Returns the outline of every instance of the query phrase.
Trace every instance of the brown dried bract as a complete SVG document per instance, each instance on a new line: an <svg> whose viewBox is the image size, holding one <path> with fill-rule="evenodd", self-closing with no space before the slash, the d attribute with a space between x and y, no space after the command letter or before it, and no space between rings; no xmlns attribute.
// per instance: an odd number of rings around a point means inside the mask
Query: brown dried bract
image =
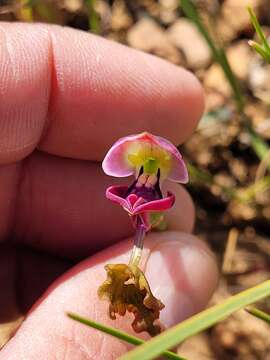
<svg viewBox="0 0 270 360"><path fill-rule="evenodd" d="M158 334L162 331L162 327L159 321L160 310L164 308L164 304L153 296L148 283L142 271L137 266L122 264L109 264L104 267L107 272L107 278L103 284L98 288L98 294L100 298L106 298L110 301L109 314L111 319L116 319L116 314L124 316L127 311L134 313L134 320L132 324L133 329L137 332L147 331L152 337Z"/></svg>

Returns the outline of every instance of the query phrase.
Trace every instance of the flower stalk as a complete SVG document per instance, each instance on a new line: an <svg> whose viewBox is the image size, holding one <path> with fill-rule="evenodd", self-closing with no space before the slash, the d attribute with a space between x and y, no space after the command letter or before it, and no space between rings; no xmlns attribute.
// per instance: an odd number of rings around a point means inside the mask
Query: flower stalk
<svg viewBox="0 0 270 360"><path fill-rule="evenodd" d="M139 265L141 258L143 249L144 239L146 234L146 230L144 225L141 223L140 219L137 220L140 222L137 226L135 235L134 240L134 242L130 258L129 263L129 265L139 266Z"/></svg>

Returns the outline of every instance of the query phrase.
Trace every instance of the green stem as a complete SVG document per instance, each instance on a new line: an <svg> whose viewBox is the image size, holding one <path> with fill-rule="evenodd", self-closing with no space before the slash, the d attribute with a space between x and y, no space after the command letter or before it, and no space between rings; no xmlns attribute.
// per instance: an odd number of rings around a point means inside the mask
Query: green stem
<svg viewBox="0 0 270 360"><path fill-rule="evenodd" d="M252 127L250 123L248 123L248 119L245 119L245 122L246 128L250 136L251 144L252 147L258 158L262 160L265 157L269 150L269 146L268 145L255 131Z"/></svg>
<svg viewBox="0 0 270 360"><path fill-rule="evenodd" d="M220 64L231 87L234 95L235 101L237 108L240 113L243 111L245 102L242 94L237 80L230 66L225 53L223 49L219 47L217 47L212 39L203 23L197 10L192 1L188 0L181 0L181 7L188 18L195 24L207 43L212 53L213 57L216 62Z"/></svg>
<svg viewBox="0 0 270 360"><path fill-rule="evenodd" d="M269 62L270 51L270 47L266 38L259 23L255 13L251 7L248 7L247 9L249 13L250 17L251 20L256 32L260 39L262 43L264 49L266 53L266 56L268 56L268 60Z"/></svg>
<svg viewBox="0 0 270 360"><path fill-rule="evenodd" d="M269 325L270 323L270 315L256 308L252 307L253 308L246 308L245 310L252 315L253 315L258 318L268 323Z"/></svg>
<svg viewBox="0 0 270 360"><path fill-rule="evenodd" d="M99 27L100 27L98 15L96 12L95 7L96 0L84 0L84 2L87 8L88 12L88 19L89 29L94 33L98 33L99 31Z"/></svg>
<svg viewBox="0 0 270 360"><path fill-rule="evenodd" d="M84 318L76 314L69 312L68 311L67 316L72 319L83 324L101 331L105 333L115 337L128 343L135 345L140 345L145 343L146 342L141 339L126 333L114 328L106 326L102 324L96 322L89 319ZM174 353L170 351L164 351L163 354L166 358L174 360L186 360L175 353Z"/></svg>

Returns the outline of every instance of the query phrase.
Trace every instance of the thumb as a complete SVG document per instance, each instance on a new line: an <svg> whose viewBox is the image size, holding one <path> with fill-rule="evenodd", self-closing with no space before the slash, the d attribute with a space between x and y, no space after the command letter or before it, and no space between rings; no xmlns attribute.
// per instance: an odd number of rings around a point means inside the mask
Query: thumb
<svg viewBox="0 0 270 360"><path fill-rule="evenodd" d="M129 314L114 321L108 317L108 305L106 301L100 301L97 296L97 289L106 277L104 267L106 263L127 263L131 248L131 240L126 240L111 247L82 262L68 272L54 283L35 306L15 335L0 353L0 360L25 359L29 360L62 358L67 359L116 359L129 349L128 345L110 336L84 326L71 320L65 314L68 310L94 320L123 330L132 333L131 324L133 315ZM144 259L146 266L146 275L154 295L165 304L165 308L161 312L161 320L165 326L171 326L203 308L207 303L215 288L217 281L217 269L214 258L204 243L192 235L183 233L170 231L161 233L151 233L147 237L144 253Z"/></svg>

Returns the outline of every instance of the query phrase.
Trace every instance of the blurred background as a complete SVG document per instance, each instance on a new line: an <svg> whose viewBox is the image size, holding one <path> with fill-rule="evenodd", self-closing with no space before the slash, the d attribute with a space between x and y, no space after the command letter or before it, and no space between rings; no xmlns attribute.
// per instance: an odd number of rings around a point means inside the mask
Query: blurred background
<svg viewBox="0 0 270 360"><path fill-rule="evenodd" d="M270 167L270 67L247 42L252 39L257 41L246 5L252 6L266 36L270 35L270 0L203 0L191 1L167 0L59 0L54 1L28 0L0 0L0 21L39 21L64 25L95 33L107 38L161 57L179 66L183 66L195 73L204 86L206 97L206 109L197 131L181 149L188 163L191 181L188 187L195 201L197 213L196 233L207 241L217 255L222 274L219 286L211 302L215 304L235 293L269 278L270 272L270 242L269 237L270 223L270 176L268 172ZM242 310L205 332L186 341L181 347L181 354L191 360L218 359L270 360L270 329L268 325ZM260 309L270 312L270 298L259 304Z"/></svg>

